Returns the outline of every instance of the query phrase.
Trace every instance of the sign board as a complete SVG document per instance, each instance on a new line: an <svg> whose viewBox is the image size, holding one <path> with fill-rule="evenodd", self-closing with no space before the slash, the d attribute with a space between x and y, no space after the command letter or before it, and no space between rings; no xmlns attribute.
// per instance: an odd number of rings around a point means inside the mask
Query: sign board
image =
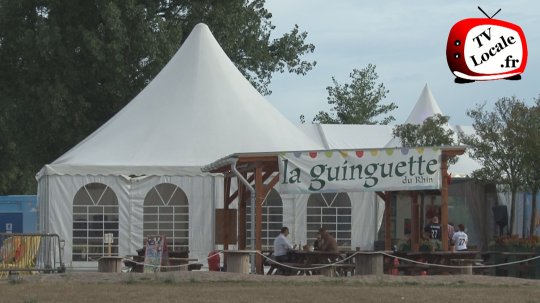
<svg viewBox="0 0 540 303"><path fill-rule="evenodd" d="M166 241L166 237L163 235L153 235L155 236L150 236L146 239L144 264L144 268L143 272L159 272L162 265L168 265L168 253Z"/></svg>
<svg viewBox="0 0 540 303"><path fill-rule="evenodd" d="M401 190L417 190L440 189L441 183L441 149L437 147L418 147L416 148L394 148L355 150L339 150L304 152L287 152L279 155L280 193L313 193Z"/></svg>
<svg viewBox="0 0 540 303"><path fill-rule="evenodd" d="M219 245L223 245L225 242L225 235L227 232L227 244L237 244L237 209L215 209L215 244ZM225 230L224 226L224 222L227 218L228 222L228 230Z"/></svg>

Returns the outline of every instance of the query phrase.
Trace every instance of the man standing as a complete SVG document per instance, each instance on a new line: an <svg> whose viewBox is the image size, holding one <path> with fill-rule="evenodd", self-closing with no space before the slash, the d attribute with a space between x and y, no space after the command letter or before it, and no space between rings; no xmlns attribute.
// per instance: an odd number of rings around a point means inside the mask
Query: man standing
<svg viewBox="0 0 540 303"><path fill-rule="evenodd" d="M289 254L288 256L289 251L293 250L293 246L292 245L289 241L287 237L289 234L289 229L286 227L282 227L281 230L280 234L275 238L274 243L274 253L275 261L280 262L288 262L289 260Z"/></svg>
<svg viewBox="0 0 540 303"><path fill-rule="evenodd" d="M428 233L428 238L431 239L441 240L441 227L439 223L439 220L437 216L433 216L430 224L428 224L424 227L424 231Z"/></svg>
<svg viewBox="0 0 540 303"><path fill-rule="evenodd" d="M452 241L454 244L456 252L457 251L464 251L468 250L467 245L468 241L468 237L466 233L465 232L465 228L463 224L459 224L458 226L459 230L458 231L454 233Z"/></svg>

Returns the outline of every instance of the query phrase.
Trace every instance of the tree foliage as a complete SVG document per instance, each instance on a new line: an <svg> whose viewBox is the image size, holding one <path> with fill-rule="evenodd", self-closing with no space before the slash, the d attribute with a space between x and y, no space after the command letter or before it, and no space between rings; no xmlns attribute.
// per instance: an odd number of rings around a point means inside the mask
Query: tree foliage
<svg viewBox="0 0 540 303"><path fill-rule="evenodd" d="M436 115L429 117L421 124L409 124L409 123L398 125L393 128L393 134L394 138L398 138L404 147L427 146L436 146L453 145L454 141L453 137L454 133L452 129L448 128L447 124L449 120L449 116L444 116L440 114L436 114Z"/></svg>
<svg viewBox="0 0 540 303"><path fill-rule="evenodd" d="M473 119L473 127L476 135L468 135L460 134L461 141L465 144L470 146L469 155L481 163L482 168L473 173L473 177L484 182L506 185L511 193L510 233L513 226L515 215L515 206L516 194L524 181L524 152L519 147L523 138L522 128L525 124L523 113L528 110L524 102L514 97L509 98L505 97L498 100L495 104L494 110L490 112L485 109L485 104L476 106L476 108L467 111L467 115Z"/></svg>
<svg viewBox="0 0 540 303"><path fill-rule="evenodd" d="M332 76L333 86L327 87L328 95L327 99L329 104L334 107L328 112L320 111L313 120L313 122L328 124L387 124L396 119L390 115L379 120L375 120L378 116L387 114L398 107L393 103L385 105L380 104L389 92L385 87L383 83L377 84L378 75L375 70L375 65L370 64L365 68L360 70L354 69L350 76L353 81L349 84L340 85Z"/></svg>
<svg viewBox="0 0 540 303"><path fill-rule="evenodd" d="M449 117L438 114L433 115L433 116L426 118L422 124L412 124L408 123L395 126L392 131L394 138L398 138L402 146L406 147L425 146L449 146L454 144L454 131L450 128L448 126ZM454 164L458 161L458 157L451 157L447 160L450 164Z"/></svg>
<svg viewBox="0 0 540 303"><path fill-rule="evenodd" d="M515 125L516 131L522 139L516 139L517 144L516 148L523 151L523 159L524 189L532 194L532 214L530 222L529 231L532 236L536 228L536 221L534 217L537 210L537 201L536 196L540 189L540 153L538 152L540 149L540 125L540 97L536 99L536 104L528 108L519 108L516 110L521 110L522 119L518 120L519 124Z"/></svg>
<svg viewBox="0 0 540 303"><path fill-rule="evenodd" d="M305 42L307 34L296 26L288 33L275 39L269 39L274 27L270 21L271 15L264 7L265 0L234 0L222 1L200 0L112 0L75 0L71 1L51 0L20 0L16 1L0 0L0 105L3 110L0 116L0 150L0 194L35 193L34 174L45 164L51 162L88 135L111 117L141 91L169 60L197 23L206 22L227 54L248 79L264 94L270 93L268 87L273 73L286 71L301 74L308 72L316 62L303 61L302 56L313 51L314 46Z"/></svg>

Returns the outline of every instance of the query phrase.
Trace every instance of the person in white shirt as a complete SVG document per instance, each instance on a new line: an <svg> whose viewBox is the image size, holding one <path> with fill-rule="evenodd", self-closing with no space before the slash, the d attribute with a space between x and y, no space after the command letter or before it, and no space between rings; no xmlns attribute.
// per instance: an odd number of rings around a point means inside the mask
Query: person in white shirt
<svg viewBox="0 0 540 303"><path fill-rule="evenodd" d="M275 238L274 243L274 257L276 261L281 262L288 262L289 260L289 251L293 250L293 246L292 245L289 241L287 237L289 234L289 229L286 227L282 227L281 230L280 234Z"/></svg>
<svg viewBox="0 0 540 303"><path fill-rule="evenodd" d="M463 224L459 224L458 227L458 231L454 233L452 240L453 243L456 251L465 251L469 248L467 248L468 238L467 234L465 232L465 228Z"/></svg>

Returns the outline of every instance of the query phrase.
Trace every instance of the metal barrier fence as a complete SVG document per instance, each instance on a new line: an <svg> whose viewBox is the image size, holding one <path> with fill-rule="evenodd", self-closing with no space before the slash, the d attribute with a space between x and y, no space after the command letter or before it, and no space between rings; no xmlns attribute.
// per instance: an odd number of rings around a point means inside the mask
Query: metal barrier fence
<svg viewBox="0 0 540 303"><path fill-rule="evenodd" d="M12 272L23 273L32 273L43 272L48 273L65 271L65 266L62 261L63 251L63 242L57 234L24 234L0 233L0 277L11 274Z"/></svg>

